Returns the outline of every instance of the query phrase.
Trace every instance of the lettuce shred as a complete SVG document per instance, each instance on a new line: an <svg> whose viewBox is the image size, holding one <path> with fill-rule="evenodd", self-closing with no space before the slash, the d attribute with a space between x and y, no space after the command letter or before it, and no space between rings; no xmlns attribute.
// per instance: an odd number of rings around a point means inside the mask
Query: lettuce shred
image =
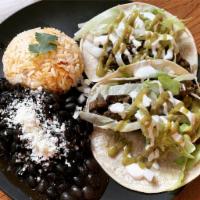
<svg viewBox="0 0 200 200"><path fill-rule="evenodd" d="M178 95L180 90L180 86L181 86L180 82L171 78L169 75L165 74L159 74L158 77L158 79L162 85L164 89L171 91L174 95Z"/></svg>
<svg viewBox="0 0 200 200"><path fill-rule="evenodd" d="M87 22L83 24L82 28L77 32L76 31L74 39L76 40L80 40L80 39L85 37L89 32L95 33L100 35L101 34L107 33L110 27L113 23L113 22L120 13L121 10L118 8L114 7L114 8L109 9L93 18Z"/></svg>

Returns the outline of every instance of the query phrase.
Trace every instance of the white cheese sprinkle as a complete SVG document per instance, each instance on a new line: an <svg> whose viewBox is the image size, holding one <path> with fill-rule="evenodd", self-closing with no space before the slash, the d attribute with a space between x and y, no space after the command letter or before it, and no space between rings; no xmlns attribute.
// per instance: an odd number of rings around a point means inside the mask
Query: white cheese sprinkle
<svg viewBox="0 0 200 200"><path fill-rule="evenodd" d="M124 105L121 103L114 103L116 104L112 104L109 106L109 110L113 113L120 113L124 111Z"/></svg>
<svg viewBox="0 0 200 200"><path fill-rule="evenodd" d="M142 120L142 119L144 116L144 114L139 110L138 110L135 115L136 119L138 120Z"/></svg>
<svg viewBox="0 0 200 200"><path fill-rule="evenodd" d="M152 165L152 169L153 168L157 170L161 169L160 168L160 164L159 166L158 162L154 162Z"/></svg>
<svg viewBox="0 0 200 200"><path fill-rule="evenodd" d="M148 182L152 182L155 176L154 172L151 170L146 168L144 169L143 169L137 164L136 163L126 166L126 169L127 171L134 179L139 180L143 179L145 178Z"/></svg>
<svg viewBox="0 0 200 200"><path fill-rule="evenodd" d="M155 75L159 72L151 66L144 66L146 67L141 67L136 71L135 72L135 77L140 78L148 78L155 77Z"/></svg>
<svg viewBox="0 0 200 200"><path fill-rule="evenodd" d="M145 107L149 107L151 104L152 100L146 95L143 96L142 105Z"/></svg>
<svg viewBox="0 0 200 200"><path fill-rule="evenodd" d="M8 116L6 120L9 127L14 128L19 124L22 134L19 135L19 139L22 141L25 141L25 148L31 150L30 159L31 160L37 163L41 163L42 161L45 166L46 161L53 157L62 150L64 156L66 156L68 152L67 148L64 134L65 130L65 124L59 122L56 116L53 116L53 119L44 119L46 118L43 113L42 106L42 99L44 98L41 93L37 93L37 91L32 91L32 93L35 97L35 100L29 96L25 97L23 100L15 99L5 110ZM53 130L54 135L51 134Z"/></svg>
<svg viewBox="0 0 200 200"><path fill-rule="evenodd" d="M173 49L169 48L171 49L168 49L166 54L164 55L164 59L169 60L171 60L173 57Z"/></svg>
<svg viewBox="0 0 200 200"><path fill-rule="evenodd" d="M137 97L138 93L138 91L134 90L130 92L129 95L132 99L135 99Z"/></svg>

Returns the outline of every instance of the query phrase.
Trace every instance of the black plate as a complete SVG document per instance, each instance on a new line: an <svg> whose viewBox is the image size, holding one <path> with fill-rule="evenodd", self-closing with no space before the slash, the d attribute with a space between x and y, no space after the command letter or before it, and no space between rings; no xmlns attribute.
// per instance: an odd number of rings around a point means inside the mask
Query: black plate
<svg viewBox="0 0 200 200"><path fill-rule="evenodd" d="M57 28L63 31L67 34L73 37L73 35L77 30L77 24L86 21L102 11L120 3L128 2L116 0L111 1L107 0L91 1L83 1L78 0L70 1L54 1L45 1L37 3L23 9L12 16L5 21L0 25L0 60L1 60L5 48L11 39L17 34L25 30L41 26L41 27L48 26ZM149 195L131 191L127 190L111 180L105 193L101 199L104 200L120 200L124 199L129 200L171 200L175 194L175 192L169 192L157 194L153 194ZM16 200L26 200L31 199L25 194L18 188L9 182L9 180L0 172L0 188L6 192L11 197ZM0 76L2 76L2 63L0 62Z"/></svg>

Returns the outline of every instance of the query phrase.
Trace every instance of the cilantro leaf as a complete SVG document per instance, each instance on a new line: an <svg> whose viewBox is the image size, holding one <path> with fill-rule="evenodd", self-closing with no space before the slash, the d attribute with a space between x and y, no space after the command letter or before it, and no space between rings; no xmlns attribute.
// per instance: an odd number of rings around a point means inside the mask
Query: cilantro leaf
<svg viewBox="0 0 200 200"><path fill-rule="evenodd" d="M36 44L32 44L30 45L29 46L29 51L33 52L31 53L37 53L35 54L40 53L45 53L56 49L57 46L54 44L42 44L44 45Z"/></svg>
<svg viewBox="0 0 200 200"><path fill-rule="evenodd" d="M45 33L40 33L36 32L35 35L35 37L38 42L38 43L42 44L55 43L58 38L56 35L53 35Z"/></svg>
<svg viewBox="0 0 200 200"><path fill-rule="evenodd" d="M159 74L158 77L158 79L162 85L164 89L169 90L174 94L172 95L177 95L179 94L181 83L176 80L175 80L168 75L166 74Z"/></svg>
<svg viewBox="0 0 200 200"><path fill-rule="evenodd" d="M34 44L30 44L29 47L29 51L36 54L45 53L46 53L50 51L55 50L57 47L56 42L58 38L56 35L53 35L45 33L40 33L36 32L35 35L35 37L38 43Z"/></svg>

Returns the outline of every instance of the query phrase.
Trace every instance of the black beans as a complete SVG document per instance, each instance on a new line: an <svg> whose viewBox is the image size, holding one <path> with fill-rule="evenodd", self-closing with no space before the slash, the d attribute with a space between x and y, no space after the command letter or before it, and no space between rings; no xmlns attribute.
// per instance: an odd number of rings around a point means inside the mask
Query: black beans
<svg viewBox="0 0 200 200"><path fill-rule="evenodd" d="M65 168L63 165L59 164L57 164L56 167L57 172L63 174L64 174Z"/></svg>
<svg viewBox="0 0 200 200"><path fill-rule="evenodd" d="M88 172L88 170L86 166L85 165L81 166L83 165L79 166L78 167L79 173L83 175L84 176L86 176Z"/></svg>
<svg viewBox="0 0 200 200"><path fill-rule="evenodd" d="M86 162L85 162L87 167L88 167L89 170L93 172L97 172L99 169L99 167L97 163L94 159L88 159L90 160L86 160Z"/></svg>
<svg viewBox="0 0 200 200"><path fill-rule="evenodd" d="M4 121L0 121L0 130L2 130L6 128L6 125Z"/></svg>
<svg viewBox="0 0 200 200"><path fill-rule="evenodd" d="M29 165L28 169L29 173L34 174L36 173L36 169L34 165L35 164L29 164Z"/></svg>
<svg viewBox="0 0 200 200"><path fill-rule="evenodd" d="M65 104L65 109L70 111L74 111L76 106L76 104L74 103L69 103Z"/></svg>
<svg viewBox="0 0 200 200"><path fill-rule="evenodd" d="M51 172L47 174L47 177L49 181L54 181L56 178L56 174L52 172Z"/></svg>
<svg viewBox="0 0 200 200"><path fill-rule="evenodd" d="M59 193L61 193L65 191L69 186L67 184L63 183L61 183L61 184L57 186L57 189Z"/></svg>
<svg viewBox="0 0 200 200"><path fill-rule="evenodd" d="M37 184L35 178L33 176L30 176L27 178L27 182L31 188L34 188L36 185Z"/></svg>
<svg viewBox="0 0 200 200"><path fill-rule="evenodd" d="M81 199L82 195L82 192L80 188L74 185L71 187L70 193L72 196L78 198L76 199Z"/></svg>
<svg viewBox="0 0 200 200"><path fill-rule="evenodd" d="M50 186L47 190L46 192L48 196L48 197L53 198L55 198L57 195L55 190L54 187Z"/></svg>
<svg viewBox="0 0 200 200"><path fill-rule="evenodd" d="M57 95L44 91L40 91L44 99L41 99L42 105L42 111L44 114L44 118L40 119L42 124L48 120L53 121L54 117L57 117L59 123L64 125L65 129L63 138L66 143L67 152L65 155L64 148L58 151L56 155L43 163L37 163L31 159L32 150L27 148L28 143L25 140L21 141L22 132L22 128L20 124L17 124L15 128L10 128L6 120L8 114L0 115L0 158L8 163L5 170L12 174L16 174L20 179L20 181L25 182L32 192L42 197L40 199L57 200L84 200L91 199L95 200L99 198L101 192L99 188L102 184L99 167L93 157L90 148L90 141L89 137L92 132L93 128L91 124L80 119L73 119L73 116L76 106L84 106L86 98L77 90L74 88L67 93L62 95ZM33 102L37 102L37 94L30 91L30 89L23 89L20 85L12 86L6 81L0 79L0 109L5 109L8 104L12 103L15 98L21 101L28 96ZM54 137L58 137L57 145L59 145L63 142L59 137L62 133L55 130L50 130L49 133ZM38 115L39 110L35 111Z"/></svg>
<svg viewBox="0 0 200 200"><path fill-rule="evenodd" d="M84 178L80 175L78 176L73 177L73 179L74 183L78 186L82 186L84 183Z"/></svg>
<svg viewBox="0 0 200 200"><path fill-rule="evenodd" d="M83 189L83 194L85 199L90 200L91 199L95 199L95 194L96 196L94 189L93 191L92 187L88 186L85 186Z"/></svg>
<svg viewBox="0 0 200 200"><path fill-rule="evenodd" d="M69 193L65 192L63 193L62 194L60 200L75 200Z"/></svg>
<svg viewBox="0 0 200 200"><path fill-rule="evenodd" d="M41 180L41 181L38 185L37 190L38 192L43 193L45 192L48 186L47 182L45 180Z"/></svg>
<svg viewBox="0 0 200 200"><path fill-rule="evenodd" d="M100 177L95 174L88 174L87 177L87 182L91 187L96 188L100 187L100 181L101 183Z"/></svg>

